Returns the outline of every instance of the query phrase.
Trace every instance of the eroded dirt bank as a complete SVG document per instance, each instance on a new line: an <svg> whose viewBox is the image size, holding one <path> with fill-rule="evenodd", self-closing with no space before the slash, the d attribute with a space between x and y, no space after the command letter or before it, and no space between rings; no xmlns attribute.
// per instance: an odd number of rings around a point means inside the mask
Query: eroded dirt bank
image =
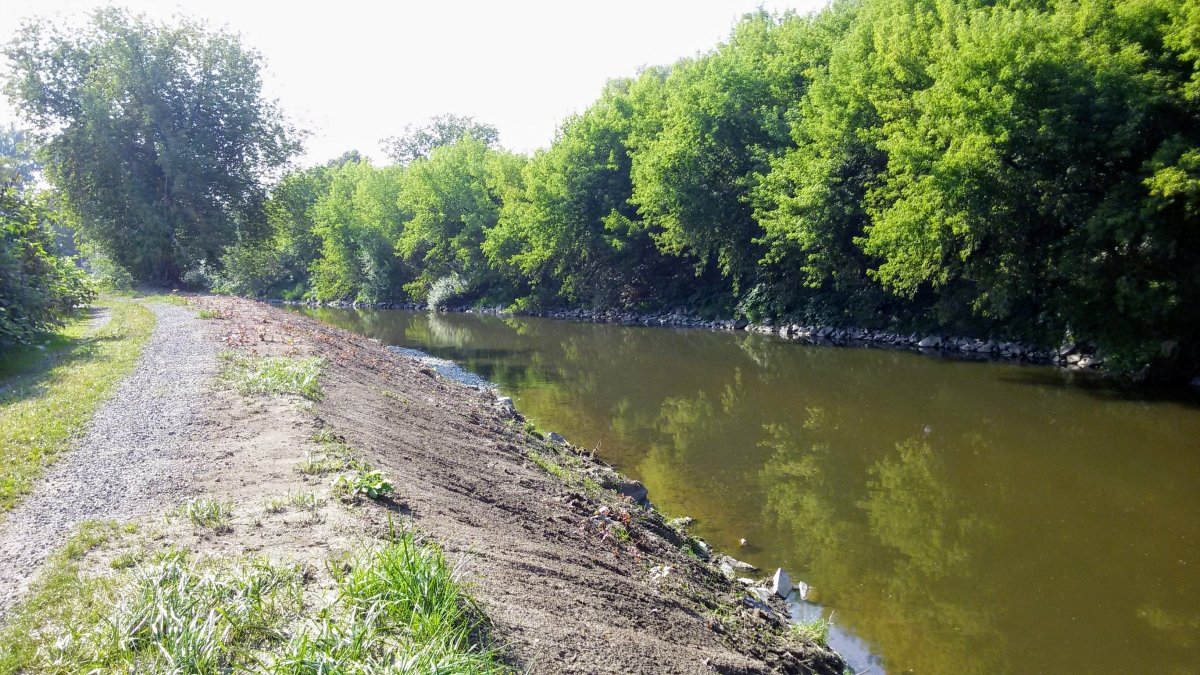
<svg viewBox="0 0 1200 675"><path fill-rule="evenodd" d="M265 355L318 354L328 361L322 371L323 396L312 425L333 433L393 479L397 491L391 503L365 503L355 520L381 536L391 515L409 520L443 546L451 558L465 558L464 571L492 625L492 633L518 667L537 673L842 673L842 663L836 654L787 636L776 598L773 610L744 601L745 587L721 574L716 567L682 551L687 535L615 492L578 479L584 475L605 476L604 468L576 450L532 436L496 400L494 393L445 380L410 357L393 354L374 341L265 304L239 299L208 297L193 301L220 314L211 320L211 335L224 346ZM567 479L547 472L546 465L572 467ZM271 416L257 415L260 435L271 429ZM307 423L286 415L277 421L295 429ZM254 531L246 531L241 547L254 550ZM347 528L336 528L341 546L348 540ZM210 475L206 488L221 489Z"/></svg>

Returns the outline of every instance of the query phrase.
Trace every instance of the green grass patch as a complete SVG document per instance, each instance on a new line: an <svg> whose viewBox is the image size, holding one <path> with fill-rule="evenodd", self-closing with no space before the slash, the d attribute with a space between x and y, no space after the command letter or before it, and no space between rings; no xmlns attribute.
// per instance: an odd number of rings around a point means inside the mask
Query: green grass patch
<svg viewBox="0 0 1200 675"><path fill-rule="evenodd" d="M828 638L833 625L832 620L818 617L809 621L796 623L791 624L789 630L792 635L799 638L804 641L811 642L823 647L827 646Z"/></svg>
<svg viewBox="0 0 1200 675"><path fill-rule="evenodd" d="M203 497L190 500L179 507L179 514L197 526L209 529L219 533L231 531L232 518L232 501Z"/></svg>
<svg viewBox="0 0 1200 675"><path fill-rule="evenodd" d="M110 308L112 315L107 325L89 335L87 322L77 320L48 338L44 358L32 359L27 354L5 359L0 371L8 374L8 378L0 381L0 516L15 507L48 465L68 446L72 438L84 430L98 404L107 399L113 392L117 383L134 368L143 346L153 332L155 317L151 311L137 303L108 300L97 304Z"/></svg>
<svg viewBox="0 0 1200 675"><path fill-rule="evenodd" d="M226 317L218 310L205 309L201 309L196 313L196 318L201 319L221 319Z"/></svg>
<svg viewBox="0 0 1200 675"><path fill-rule="evenodd" d="M219 354L223 364L221 379L244 395L264 393L296 394L313 401L320 400L322 396L319 380L320 369L325 361L319 357L258 357L235 351L225 351Z"/></svg>
<svg viewBox="0 0 1200 675"><path fill-rule="evenodd" d="M435 545L417 542L408 532L390 542L328 565L335 588L324 600L305 602L305 588L316 580L297 566L278 565L261 558L200 557L173 550L151 555L145 564L104 575L86 573L82 564L60 553L51 559L32 591L0 633L0 673L213 673L240 672L280 675L296 673L436 673L469 675L511 672L497 662L497 652L479 644L484 633L478 609L459 584L456 573Z"/></svg>

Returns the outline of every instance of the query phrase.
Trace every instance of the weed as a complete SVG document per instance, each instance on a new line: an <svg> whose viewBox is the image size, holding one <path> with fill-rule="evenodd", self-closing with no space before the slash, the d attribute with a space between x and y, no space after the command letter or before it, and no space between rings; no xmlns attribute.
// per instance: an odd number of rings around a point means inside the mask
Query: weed
<svg viewBox="0 0 1200 675"><path fill-rule="evenodd" d="M790 633L804 641L811 642L823 647L827 646L828 638L833 625L831 616L829 619L818 617L809 621L794 623L790 627Z"/></svg>
<svg viewBox="0 0 1200 675"><path fill-rule="evenodd" d="M406 398L400 395L390 391L386 390L380 390L381 395L398 401L406 406L411 405L410 401Z"/></svg>
<svg viewBox="0 0 1200 675"><path fill-rule="evenodd" d="M322 399L319 381L320 369L325 361L319 357L296 358L288 357L276 357L266 358L247 355L236 351L224 351L219 354L224 363L221 379L244 395L264 393L296 394L313 401Z"/></svg>
<svg viewBox="0 0 1200 675"><path fill-rule="evenodd" d="M334 457L324 457L319 459L311 452L306 454L306 459L295 467L296 471L302 474L309 475L321 475L341 470L346 467L346 462L340 458Z"/></svg>
<svg viewBox="0 0 1200 675"><path fill-rule="evenodd" d="M288 502L291 506L310 511L314 511L324 503L316 494L311 492L307 493L300 492L294 493L288 492Z"/></svg>
<svg viewBox="0 0 1200 675"><path fill-rule="evenodd" d="M536 464L544 470L553 475L563 479L570 483L572 478L569 473L558 464L552 460L542 456L539 452L531 450L528 453L529 458Z"/></svg>
<svg viewBox="0 0 1200 675"><path fill-rule="evenodd" d="M142 547L119 554L110 561L110 568L117 570L124 570L135 566L141 562L145 557L145 551Z"/></svg>
<svg viewBox="0 0 1200 675"><path fill-rule="evenodd" d="M335 492L342 494L351 495L363 494L373 500L378 499L385 495L393 492L394 488L385 475L379 471L360 471L350 477L343 475L334 480L333 485Z"/></svg>
<svg viewBox="0 0 1200 675"><path fill-rule="evenodd" d="M222 319L226 318L222 312L218 310L206 309L202 309L196 313L196 318L201 319Z"/></svg>
<svg viewBox="0 0 1200 675"><path fill-rule="evenodd" d="M231 531L232 509L232 501L223 501L213 498L204 497L190 500L180 507L180 513L197 526L207 528L219 533Z"/></svg>
<svg viewBox="0 0 1200 675"><path fill-rule="evenodd" d="M272 498L264 501L264 512L267 514L277 514L286 511L288 503L288 498Z"/></svg>
<svg viewBox="0 0 1200 675"><path fill-rule="evenodd" d="M84 429L97 405L109 397L115 386L135 365L143 345L153 331L155 317L151 311L135 303L106 301L97 304L110 307L110 323L88 336L89 323L82 321L71 323L52 337L50 343L57 350L41 352L47 356L9 371L6 354L4 371L14 373L0 392L0 515L15 507L30 490L34 482L69 444L71 438Z"/></svg>
<svg viewBox="0 0 1200 675"><path fill-rule="evenodd" d="M471 643L480 637L477 605L459 588L457 574L434 544L417 544L411 532L403 532L388 544L333 563L328 568L336 584L336 595L328 605L314 606L304 604L305 571L296 566L279 566L262 559L196 557L176 550L156 555L149 565L95 578L83 574L77 564L60 555L54 557L0 634L0 673L31 672L164 672L187 673L244 672L265 675L331 672L432 672L467 675L508 672L497 663L496 651Z"/></svg>

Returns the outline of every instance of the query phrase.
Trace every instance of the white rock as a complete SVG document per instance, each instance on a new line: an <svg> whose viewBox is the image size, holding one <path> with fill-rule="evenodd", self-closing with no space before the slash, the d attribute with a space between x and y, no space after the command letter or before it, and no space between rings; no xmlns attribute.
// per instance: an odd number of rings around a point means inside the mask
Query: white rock
<svg viewBox="0 0 1200 675"><path fill-rule="evenodd" d="M786 599L792 590L793 586L786 572L779 568L774 575L772 579L772 591L780 597Z"/></svg>
<svg viewBox="0 0 1200 675"><path fill-rule="evenodd" d="M765 588L757 587L753 587L749 591L761 599L762 602L766 603L769 599L771 595L772 591Z"/></svg>
<svg viewBox="0 0 1200 675"><path fill-rule="evenodd" d="M566 439L562 436L555 432L550 432L548 435L548 439L552 442L560 443L564 443Z"/></svg>

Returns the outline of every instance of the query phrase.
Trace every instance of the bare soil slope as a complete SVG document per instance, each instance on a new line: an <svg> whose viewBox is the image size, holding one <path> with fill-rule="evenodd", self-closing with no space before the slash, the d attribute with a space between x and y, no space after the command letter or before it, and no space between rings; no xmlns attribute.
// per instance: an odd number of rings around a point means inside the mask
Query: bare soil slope
<svg viewBox="0 0 1200 675"><path fill-rule="evenodd" d="M319 354L328 360L321 379L325 396L318 406L319 424L339 435L373 465L389 474L397 489L393 503L365 507L364 519L380 530L387 526L389 512L413 519L417 527L440 543L451 557L465 557L465 573L493 626L493 635L520 668L539 673L841 673L843 665L835 653L788 637L778 602L768 611L745 602L743 587L721 575L714 567L680 551L687 536L666 524L657 512L646 512L614 492L549 474L532 459L572 453L529 434L497 404L494 393L447 381L409 357L394 354L373 341L278 308L235 298L198 298L194 301L222 314L212 325L223 345L264 355ZM585 455L571 458L587 470L606 470Z"/></svg>

